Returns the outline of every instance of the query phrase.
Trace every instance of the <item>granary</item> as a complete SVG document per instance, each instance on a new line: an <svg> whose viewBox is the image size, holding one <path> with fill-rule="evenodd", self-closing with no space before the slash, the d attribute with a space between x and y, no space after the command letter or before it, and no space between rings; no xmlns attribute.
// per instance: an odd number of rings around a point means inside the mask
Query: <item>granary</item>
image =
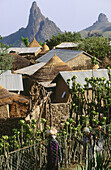
<svg viewBox="0 0 111 170"><path fill-rule="evenodd" d="M16 94L17 93L8 92L8 90L7 90L0 85L0 119L12 118L13 116L13 118L18 117L25 117L27 113L29 105L29 100L20 95Z"/></svg>
<svg viewBox="0 0 111 170"><path fill-rule="evenodd" d="M46 46L46 42L43 46L42 51L44 53L48 52L50 50L48 46L47 44Z"/></svg>
<svg viewBox="0 0 111 170"><path fill-rule="evenodd" d="M24 58L21 56L15 53L9 53L8 56L11 57L12 57L13 62L13 66L12 70L16 70L26 67L30 65L30 61L28 59Z"/></svg>
<svg viewBox="0 0 111 170"><path fill-rule="evenodd" d="M55 48L58 49L68 49L73 50L78 47L79 43L69 42L62 42L62 43L56 46Z"/></svg>
<svg viewBox="0 0 111 170"><path fill-rule="evenodd" d="M42 67L36 72L32 75L32 78L37 80L39 82L45 82L52 81L60 71L71 71L72 69L57 56L56 55L55 53L54 56Z"/></svg>
<svg viewBox="0 0 111 170"><path fill-rule="evenodd" d="M51 50L49 48L47 44L46 46L46 42L43 46L42 51L38 54L37 58L38 58L45 54L49 51Z"/></svg>
<svg viewBox="0 0 111 170"><path fill-rule="evenodd" d="M0 73L0 85L4 87L3 88L7 89L9 91L19 93L22 91L23 91L23 86L22 75L18 74L20 75L16 74L12 74L11 71L12 70L10 70L3 72L4 71L0 71L1 75Z"/></svg>
<svg viewBox="0 0 111 170"><path fill-rule="evenodd" d="M52 102L59 103L65 103L69 101L70 99L70 95L69 88L70 87L71 89L72 85L72 79L71 81L72 77L75 75L77 77L76 80L77 83L80 83L82 88L86 88L84 87L85 83L86 85L85 78L91 78L92 76L92 70L82 70L80 71L67 71L59 72L59 73L56 77L52 82L52 83L56 83L56 86L55 91L53 96L55 97ZM107 81L108 80L109 80L107 69L97 69L99 70L94 70L93 72L93 76L96 77L105 77ZM68 88L67 80L69 79L71 80L69 85L69 87ZM89 87L89 95L91 95L91 87Z"/></svg>
<svg viewBox="0 0 111 170"><path fill-rule="evenodd" d="M34 37L30 44L29 43L28 47L38 47L42 48L40 44L39 44L35 38L35 34Z"/></svg>
<svg viewBox="0 0 111 170"><path fill-rule="evenodd" d="M24 89L23 92L20 92L24 95L29 96L29 92L32 86L33 82L32 78L31 80L31 75L32 75L38 70L46 64L44 63L36 63L38 64L34 64L30 66L20 69L19 69L13 72L16 74L22 74L23 81L23 85Z"/></svg>
<svg viewBox="0 0 111 170"><path fill-rule="evenodd" d="M52 49L51 51L47 52L47 53L36 60L38 62L43 62L47 63L54 55L55 54L64 62L70 67L74 70L83 70L90 69L92 68L92 64L91 60L93 56L92 56L89 54L83 51L70 50L62 49ZM100 65L101 61L97 59L97 60L99 63Z"/></svg>

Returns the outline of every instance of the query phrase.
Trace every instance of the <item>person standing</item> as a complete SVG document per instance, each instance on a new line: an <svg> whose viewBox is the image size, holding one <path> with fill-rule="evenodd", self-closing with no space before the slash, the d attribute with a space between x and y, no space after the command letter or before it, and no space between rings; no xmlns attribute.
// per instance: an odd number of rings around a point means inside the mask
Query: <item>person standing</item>
<svg viewBox="0 0 111 170"><path fill-rule="evenodd" d="M92 148L94 141L93 142L93 137L88 127L85 127L83 130L84 134L83 139L84 153L85 156L86 154L86 147L89 142L89 153L91 156L92 152Z"/></svg>
<svg viewBox="0 0 111 170"><path fill-rule="evenodd" d="M57 130L53 127L50 127L52 128L47 130L47 135L49 136L47 148L47 168L45 169L50 170L58 170L58 163L60 162L61 156L59 145L57 140L56 139Z"/></svg>

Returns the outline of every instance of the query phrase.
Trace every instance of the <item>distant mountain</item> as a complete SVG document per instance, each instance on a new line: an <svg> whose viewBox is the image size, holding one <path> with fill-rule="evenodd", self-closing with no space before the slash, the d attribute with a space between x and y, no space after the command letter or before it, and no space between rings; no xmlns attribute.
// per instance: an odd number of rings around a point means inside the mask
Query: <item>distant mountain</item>
<svg viewBox="0 0 111 170"><path fill-rule="evenodd" d="M41 41L43 42L44 41L47 39L50 39L52 35L57 35L58 33L62 33L62 31L57 27L55 23L47 18L44 17L46 16L43 16L38 6L37 7L37 3L34 1L32 4L32 6L30 10L30 12L28 24L26 28L21 28L16 32L8 36L4 37L3 38L2 43L3 43L7 44L6 43L10 45L11 43L11 45L15 43L17 40L16 46L21 45L21 36L26 37L28 37L30 42L31 42L34 37L35 34L35 37L38 42Z"/></svg>
<svg viewBox="0 0 111 170"><path fill-rule="evenodd" d="M95 33L99 35L102 35L106 37L111 37L111 22L109 22L107 16L105 14L101 13L100 13L98 17L98 20L91 26L81 31L80 32L82 36L83 37L87 37L87 36L92 34L93 35Z"/></svg>

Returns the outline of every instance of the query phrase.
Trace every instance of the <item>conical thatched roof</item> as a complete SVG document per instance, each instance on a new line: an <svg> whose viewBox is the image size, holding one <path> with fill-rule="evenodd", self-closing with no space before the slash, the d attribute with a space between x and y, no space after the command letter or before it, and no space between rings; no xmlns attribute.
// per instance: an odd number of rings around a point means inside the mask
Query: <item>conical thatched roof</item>
<svg viewBox="0 0 111 170"><path fill-rule="evenodd" d="M42 51L42 52L46 52L50 50L48 46L45 44L44 45Z"/></svg>
<svg viewBox="0 0 111 170"><path fill-rule="evenodd" d="M33 41L32 39L31 43L27 46L30 47L41 47L41 46L36 40L34 35Z"/></svg>
<svg viewBox="0 0 111 170"><path fill-rule="evenodd" d="M22 103L27 104L29 103L29 100L28 100L22 96L15 93L8 92L7 90L0 85L0 106L3 105L10 104L14 102Z"/></svg>
<svg viewBox="0 0 111 170"><path fill-rule="evenodd" d="M38 81L40 82L51 81L53 80L60 71L72 71L72 69L58 57L55 55L47 62L47 63L36 72L34 73L32 77Z"/></svg>
<svg viewBox="0 0 111 170"><path fill-rule="evenodd" d="M13 69L16 70L26 67L30 65L30 61L27 59L15 53L10 53L9 56L12 56L14 61L13 64Z"/></svg>

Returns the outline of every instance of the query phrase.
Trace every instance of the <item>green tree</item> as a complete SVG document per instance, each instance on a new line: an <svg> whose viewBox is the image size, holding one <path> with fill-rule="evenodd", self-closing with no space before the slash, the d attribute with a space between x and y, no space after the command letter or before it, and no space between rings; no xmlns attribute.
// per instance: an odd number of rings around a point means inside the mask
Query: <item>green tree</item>
<svg viewBox="0 0 111 170"><path fill-rule="evenodd" d="M58 33L58 35L52 35L52 38L50 40L46 40L46 42L50 49L51 49L55 46L56 46L61 43L64 42L78 42L82 40L80 33L78 33L72 32L74 33L70 32L68 32L64 31L66 32L62 34Z"/></svg>
<svg viewBox="0 0 111 170"><path fill-rule="evenodd" d="M21 39L25 46L28 47L29 43L29 41L28 37L24 38L25 37L21 37Z"/></svg>
<svg viewBox="0 0 111 170"><path fill-rule="evenodd" d="M111 56L111 50L110 41L106 38L102 37L98 37L92 36L94 37L88 37L84 39L83 40L81 44L80 44L78 49L81 50L82 50L92 55L93 56L98 57L96 58L102 59L106 57L110 58Z"/></svg>
<svg viewBox="0 0 111 170"><path fill-rule="evenodd" d="M43 42L39 41L39 44L43 47L45 43L46 42Z"/></svg>
<svg viewBox="0 0 111 170"><path fill-rule="evenodd" d="M7 48L8 50L9 46L1 43L0 41L0 69L1 70L0 73L1 74L5 71L10 70L13 66L13 61L14 61L12 56L9 56L8 53ZM2 39L1 35L0 37L0 40Z"/></svg>

